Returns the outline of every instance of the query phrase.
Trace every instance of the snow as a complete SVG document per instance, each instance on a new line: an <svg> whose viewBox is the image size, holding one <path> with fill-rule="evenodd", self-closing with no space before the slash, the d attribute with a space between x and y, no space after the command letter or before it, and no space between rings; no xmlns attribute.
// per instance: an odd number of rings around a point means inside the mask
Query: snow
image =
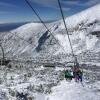
<svg viewBox="0 0 100 100"><path fill-rule="evenodd" d="M25 39L29 38L30 37L38 32L39 32L43 31L41 30L45 28L44 27L41 23L29 23L27 24L22 26L17 29L16 29L11 32L15 32L16 33L21 37ZM20 33L20 34L19 35L19 33Z"/></svg>
<svg viewBox="0 0 100 100"><path fill-rule="evenodd" d="M95 37L89 36L91 37L86 37L86 46L88 50L93 50L95 45L98 40L97 37Z"/></svg>
<svg viewBox="0 0 100 100"><path fill-rule="evenodd" d="M65 50L68 54L71 50L69 43L68 36L67 35L63 35L59 34L55 36L59 41L61 45L64 49L64 52Z"/></svg>
<svg viewBox="0 0 100 100"><path fill-rule="evenodd" d="M7 75L5 76L7 84L0 84L0 90L4 92L5 93L7 93L7 97L9 97L9 100L12 98L14 98L11 100L16 100L16 97L12 97L9 93L9 89L10 90L14 92L18 91L18 92L28 93L33 97L35 97L34 100L66 100L73 100L74 97L74 100L99 100L100 98L100 81L96 80L92 80L96 82L86 83L90 80L85 80L85 77L83 77L83 81L82 85L80 82L75 82L74 79L71 81L61 80L59 83L58 81L61 77L59 75L64 73L61 72L63 72L65 68L63 67L57 67L54 69L47 68L49 69L47 69L42 66L41 66L36 68L32 67L28 67L30 70L31 68L30 73L32 72L32 76L30 77L24 77L25 73L27 75L29 71L29 70L23 68L19 73L17 68L16 70L15 68L11 71L6 71L7 73ZM53 83L58 83L55 86L53 85L49 94L47 94L43 91L44 92L38 92L35 90L40 89L41 89L40 86L45 90L46 86L46 84L55 84ZM84 74L85 72L93 74L93 71L89 70L84 70ZM4 73L4 70L0 70L0 72L1 74ZM100 74L99 71L94 73L99 74ZM8 100L6 99L0 99L3 100ZM31 90L33 85L33 90ZM1 79L1 75L0 76ZM12 76L12 80L11 78ZM48 89L50 89L49 87ZM12 72L13 71L15 72Z"/></svg>
<svg viewBox="0 0 100 100"><path fill-rule="evenodd" d="M35 100L45 100L45 94L36 94L36 96Z"/></svg>
<svg viewBox="0 0 100 100"><path fill-rule="evenodd" d="M57 86L52 89L52 94L51 94L48 96L47 97L48 99L46 100L100 100L100 94L94 92L92 89L88 88L84 85L84 88L81 83L78 83L74 82L74 80L70 82L65 81L67 80L62 80L64 81L60 81L62 82ZM99 87L100 89L100 86Z"/></svg>
<svg viewBox="0 0 100 100"><path fill-rule="evenodd" d="M59 53L70 54L71 52L71 50L67 34L66 33L64 25L62 20L57 21L52 23L46 23L47 26L50 30L54 36L58 41L60 45L59 47L58 43L53 39L52 35L51 37L46 39L46 41L40 46L43 48L39 53L36 49L36 48L39 44L38 42L41 37L45 34L46 30L44 26L40 23L29 23L9 32L2 36L2 34L1 33L1 37L7 40L4 45L5 49L6 56L22 57L24 56L24 57L26 56L36 58L34 57L42 56L39 54L46 55L59 55ZM100 50L100 45L99 47L100 42L100 38L95 35L92 35L91 33L96 31L100 31L100 4L95 5L95 6L85 10L79 13L72 16L65 18L66 22L70 36L71 41L73 49L75 54L78 55L83 52L91 51L95 52L99 52ZM64 50L61 49L64 48ZM93 25L90 24L92 23ZM94 23L95 22L97 23ZM89 25L91 26L88 26Z"/></svg>
<svg viewBox="0 0 100 100"><path fill-rule="evenodd" d="M69 82L69 81L64 80L59 83L59 78L63 79L62 78L58 76L65 70L64 66L62 65L64 67L56 67L55 70L51 69L47 69L43 67L43 65L38 66L40 67L30 65L28 66L24 64L21 65L25 65L22 70L17 69L9 70L6 71L5 66L1 66L0 79L4 79L2 83L1 81L0 88L0 92L2 91L1 90L7 93L9 88L13 90L13 91L16 90L20 92L27 92L28 88L28 87L33 88L34 86L34 88L31 92L31 88L28 92L36 99L33 100L100 100L100 81L96 80L97 81L91 84L86 84L85 80L82 85L81 83L77 83L73 80ZM46 42L42 45L43 49L43 54L36 52L36 48L38 44L38 40L45 34L46 30L44 26L40 23L29 23L9 32L0 35L5 40L3 43L6 56L18 56L23 57L23 56L27 58L30 57L35 57L40 56L40 58L41 58L45 57L43 56L46 55L46 60L48 60L48 55L50 56L55 55L56 57L57 58L53 60L60 62L58 61L60 55L61 59L62 57L61 62L66 62L70 59L69 55L66 57L69 59L64 59L64 55L61 57L62 52L67 55L71 53L68 37L65 30L62 20L51 23L46 24L60 44L64 49L64 52L62 49L56 42L55 46L55 42L52 37L48 38L47 38ZM78 55L85 52L86 56L83 61L84 62L80 61L80 64L95 65L100 66L100 38L95 35L91 34L91 33L96 31L100 32L100 4L98 4L93 7L65 19L68 29L70 37L74 51L74 53ZM52 92L46 95L43 91L47 90L48 92L51 88L52 86ZM29 75L29 71L33 75L29 77L25 77L24 75ZM38 89L44 93L37 93ZM37 59L35 60L39 60L37 62L41 61L41 59ZM16 37L16 33L20 38ZM96 74L99 74L99 71L97 71ZM45 63L43 59L42 58L42 62ZM42 90L41 89L41 85L44 90ZM49 39L51 43L48 43ZM88 70L84 72L88 72L90 74ZM94 61L94 57L95 59L96 57L95 62ZM93 22L98 21L95 23ZM81 58L77 59L80 60ZM92 70L91 73L93 74ZM30 44L28 43L31 42ZM96 55L91 55L94 54ZM68 65L67 63L65 64ZM15 64L13 67L14 68ZM7 99L2 99L5 100ZM11 99L14 100L16 99Z"/></svg>
<svg viewBox="0 0 100 100"><path fill-rule="evenodd" d="M99 43L100 45L99 38L96 37L96 35L91 35L91 32L98 31L100 31L100 9L99 11L100 7L100 4L97 4L96 6L89 8L79 13L72 16L68 17L65 19L66 21L67 28L72 31L74 32L71 33L69 30L69 34L71 34L70 37L73 47L74 51L74 53L78 55L80 53L84 51L91 50L89 51L93 50L95 52L100 50L98 45L96 44ZM56 35L58 40L60 41L61 45L65 48L66 52L66 53L70 53L71 51L69 44L69 40L66 37L66 33L64 34L60 34L60 35L58 34ZM58 32L62 31L60 30L65 30L64 24L63 23L61 19L61 23L59 27ZM87 26L87 25L96 21L97 19L97 23L90 26ZM73 42L76 41L77 41L77 43ZM82 30L80 30L81 28L82 26ZM77 30L74 29L76 28Z"/></svg>
<svg viewBox="0 0 100 100"><path fill-rule="evenodd" d="M100 4L97 4L97 5L91 8L89 8L85 10L80 13L74 15L67 18L66 17L66 21L67 27L71 28L74 27L81 22L85 22L86 23L87 22L88 23L96 19L100 19L100 9L99 11L100 7ZM63 22L60 27L63 28L64 28Z"/></svg>
<svg viewBox="0 0 100 100"><path fill-rule="evenodd" d="M77 54L83 52L81 51L92 50L96 50L100 48L98 47L97 49L96 44L99 40L97 37L90 34L92 31L96 31L98 30L99 32L100 28L99 29L100 25L100 24L97 24L90 27L84 26L87 24L94 22L96 20L100 21L99 18L100 20L100 10L97 9L100 9L100 4L97 5L91 8L87 9L84 11L80 13L74 15L70 17L66 18L66 22L68 29L72 29L79 25L79 24L83 24L81 23L85 24L82 26L87 28L86 30L82 29L84 30L78 30L81 28L78 28L76 32L75 30L72 34L73 35L70 35L71 40L74 44L72 44L74 49L74 53L76 53ZM67 53L71 52L69 44L69 40L66 38L67 36L63 34L58 35L60 34L56 35L58 40L59 40L61 44L65 49ZM59 26L58 33L59 31L60 30L65 29L63 23L61 19L61 25ZM78 43L75 44L75 43L73 42L77 40L79 40ZM94 15L93 13L94 11Z"/></svg>

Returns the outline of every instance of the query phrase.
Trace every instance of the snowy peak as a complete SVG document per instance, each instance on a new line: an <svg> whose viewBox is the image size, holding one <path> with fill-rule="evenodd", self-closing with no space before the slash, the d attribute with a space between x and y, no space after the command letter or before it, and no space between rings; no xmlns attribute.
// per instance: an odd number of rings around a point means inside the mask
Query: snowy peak
<svg viewBox="0 0 100 100"><path fill-rule="evenodd" d="M6 41L5 48L5 52L7 56L11 56L26 57L33 57L42 56L42 57L46 56L46 58L50 56L57 56L57 54L59 59L62 56L59 54L70 55L71 51L71 50L67 34L62 20L51 23L46 23L46 25L51 32L52 32L53 36L48 32L42 24L43 23L29 23L22 26L16 29L2 35L1 33L1 37L5 39L9 39L9 41ZM74 51L75 54L78 55L84 53L87 55L86 51L97 53L100 51L100 11L100 4L99 4L95 6L79 13L67 18L66 17L66 22L68 29L70 37ZM54 38L55 36L56 40ZM67 59L66 56L65 59Z"/></svg>
<svg viewBox="0 0 100 100"><path fill-rule="evenodd" d="M99 61L100 58L96 55L96 56L93 55L98 54L99 54L100 50L100 9L99 11L100 7L100 4L97 5L86 10L72 16L65 19L66 21L66 23L69 33L72 44L73 49L75 54L80 57L78 58L80 59L83 61L93 61L95 59L96 59L95 61ZM59 27L55 32L56 32L56 35L55 35L58 40L59 40L61 44L64 48L66 52L67 53L71 53L71 51L69 43L68 37L66 33L64 25L61 19L61 23ZM93 60L88 60L92 58ZM87 59L87 60L84 59L88 58ZM83 58L84 60L82 60Z"/></svg>
<svg viewBox="0 0 100 100"><path fill-rule="evenodd" d="M100 9L99 11L100 7L100 4L99 4L97 5L96 5L81 12L70 17L66 18L66 23L69 28L74 27L77 25L83 23L81 22L88 23L95 20L100 20ZM63 24L61 24L61 25L64 29Z"/></svg>

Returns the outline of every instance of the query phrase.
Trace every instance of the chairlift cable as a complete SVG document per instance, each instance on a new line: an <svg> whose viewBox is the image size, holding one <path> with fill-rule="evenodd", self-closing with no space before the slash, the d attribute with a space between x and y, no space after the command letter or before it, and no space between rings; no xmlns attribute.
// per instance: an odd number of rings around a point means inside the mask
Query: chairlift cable
<svg viewBox="0 0 100 100"><path fill-rule="evenodd" d="M76 58L74 54L74 53L71 41L68 30L65 20L62 8L60 1L61 0L58 0L58 2L61 14L64 24L68 38L70 45L72 53L72 55L75 59Z"/></svg>
<svg viewBox="0 0 100 100"><path fill-rule="evenodd" d="M15 35L17 37L25 42L27 42L31 47L32 45L32 44L22 37L21 37L15 33L16 34L14 34L10 31L8 32L12 34L12 36ZM10 39L12 38L8 39L8 40L12 40ZM6 41L7 43L7 39L5 39ZM12 52L15 53L17 51ZM41 32L40 30L39 34ZM50 28L51 29L53 26ZM5 53L5 55L6 55L6 54ZM15 54L15 56L16 56L16 55Z"/></svg>
<svg viewBox="0 0 100 100"><path fill-rule="evenodd" d="M11 32L9 32L17 37L25 42L26 42L32 47L33 44L32 44L22 37L21 37L15 33L16 34L14 34ZM12 52L15 53L17 51ZM41 32L40 30L39 34ZM50 28L51 29L53 26ZM36 45L35 44L35 46L36 46ZM15 56L16 56L16 55L15 54Z"/></svg>
<svg viewBox="0 0 100 100"><path fill-rule="evenodd" d="M36 11L32 6L28 0L25 0L25 1L29 6L38 18L40 21L44 26L50 34L51 34L58 44L59 46L60 44L60 46L65 53L66 53L64 48L54 36L52 32L51 32L49 28L48 30L48 28L44 22Z"/></svg>

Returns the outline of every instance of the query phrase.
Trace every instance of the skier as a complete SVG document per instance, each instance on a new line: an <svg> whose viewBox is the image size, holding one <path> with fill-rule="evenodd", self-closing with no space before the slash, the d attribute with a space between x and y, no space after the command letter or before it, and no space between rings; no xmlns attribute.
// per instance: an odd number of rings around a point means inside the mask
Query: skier
<svg viewBox="0 0 100 100"><path fill-rule="evenodd" d="M74 66L72 70L73 70L73 75L75 79L76 82L80 81L81 83L82 81L83 72L78 68L80 67Z"/></svg>
<svg viewBox="0 0 100 100"><path fill-rule="evenodd" d="M73 76L76 82L77 80L77 76L76 71L76 67L74 66L73 68L72 66Z"/></svg>
<svg viewBox="0 0 100 100"><path fill-rule="evenodd" d="M81 83L82 81L83 73L84 72L79 69L77 72L78 79Z"/></svg>

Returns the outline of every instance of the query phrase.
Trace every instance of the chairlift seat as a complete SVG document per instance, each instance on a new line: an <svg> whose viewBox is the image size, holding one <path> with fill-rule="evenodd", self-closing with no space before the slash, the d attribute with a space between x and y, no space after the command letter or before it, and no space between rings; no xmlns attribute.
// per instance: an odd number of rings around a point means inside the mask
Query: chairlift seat
<svg viewBox="0 0 100 100"><path fill-rule="evenodd" d="M71 79L75 77L72 75L70 70L66 70L65 73L65 78Z"/></svg>
<svg viewBox="0 0 100 100"><path fill-rule="evenodd" d="M44 64L44 68L45 67L55 68L55 65L53 64Z"/></svg>

